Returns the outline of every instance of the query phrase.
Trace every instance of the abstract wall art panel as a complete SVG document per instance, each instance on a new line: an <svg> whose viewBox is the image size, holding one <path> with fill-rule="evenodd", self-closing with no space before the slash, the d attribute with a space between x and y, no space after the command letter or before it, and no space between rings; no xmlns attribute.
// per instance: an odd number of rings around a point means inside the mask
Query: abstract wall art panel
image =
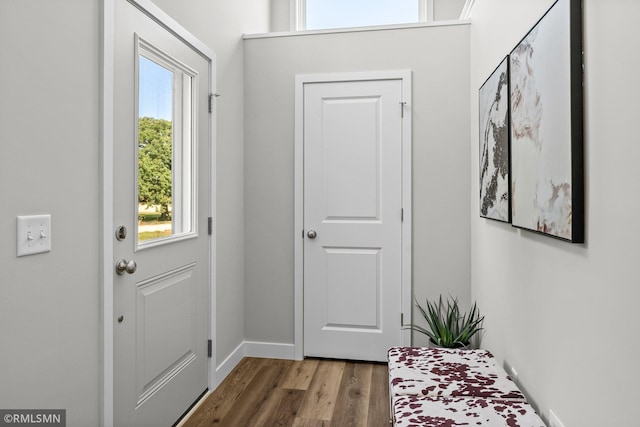
<svg viewBox="0 0 640 427"><path fill-rule="evenodd" d="M499 65L481 87L479 91L479 103L480 179L480 217L506 222L511 222L509 186L509 99L508 56Z"/></svg>
<svg viewBox="0 0 640 427"><path fill-rule="evenodd" d="M511 191L512 225L575 243L584 243L584 200L582 106L582 41L580 0L558 0L515 48L509 56L511 141Z"/></svg>

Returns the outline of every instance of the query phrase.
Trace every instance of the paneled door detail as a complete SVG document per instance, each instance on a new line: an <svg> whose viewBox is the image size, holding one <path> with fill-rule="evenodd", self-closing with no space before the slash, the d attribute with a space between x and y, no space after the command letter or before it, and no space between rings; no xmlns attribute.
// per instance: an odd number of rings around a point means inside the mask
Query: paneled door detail
<svg viewBox="0 0 640 427"><path fill-rule="evenodd" d="M309 356L384 361L388 347L401 344L402 242L402 161L402 107L402 80L398 79L309 83L304 86L304 355Z"/></svg>
<svg viewBox="0 0 640 427"><path fill-rule="evenodd" d="M208 103L210 88L210 60L128 0L115 0L114 156L114 304L114 412L115 426L172 426L208 387L209 287L209 248L208 221L210 205L210 157L211 129Z"/></svg>

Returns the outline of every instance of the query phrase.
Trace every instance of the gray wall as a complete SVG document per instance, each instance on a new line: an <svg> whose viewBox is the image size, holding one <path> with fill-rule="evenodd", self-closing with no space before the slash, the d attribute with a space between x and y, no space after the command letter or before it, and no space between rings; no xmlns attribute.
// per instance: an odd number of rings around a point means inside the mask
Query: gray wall
<svg viewBox="0 0 640 427"><path fill-rule="evenodd" d="M217 102L217 222L215 229L217 241L216 273L217 289L216 315L217 319L216 344L216 360L219 365L244 339L244 195L243 120L244 98L243 76L244 64L242 35L247 32L263 32L268 30L269 20L269 0L218 1L184 0L178 2L174 0L155 0L156 4L213 50L217 56L217 89L221 95Z"/></svg>
<svg viewBox="0 0 640 427"><path fill-rule="evenodd" d="M478 142L477 91L483 81L551 4L552 0L482 0L472 9L471 46L471 165L472 293L487 316L483 345L517 370L521 384L546 418L551 408L568 427L627 426L638 425L637 403L640 398L638 357L640 342L634 330L640 322L638 272L640 224L638 220L640 173L637 163L640 153L637 137L639 83L637 77L640 57L632 47L640 43L636 17L640 15L640 3L632 0L584 0L585 100L586 244L573 245L480 219L477 210Z"/></svg>
<svg viewBox="0 0 640 427"><path fill-rule="evenodd" d="M5 408L44 408L67 409L68 426L89 426L99 424L99 287L98 283L100 224L99 195L99 0L67 0L63 1L29 0L19 2L1 1L0 7L0 236L0 407ZM48 214L52 216L52 252L16 258L16 215Z"/></svg>
<svg viewBox="0 0 640 427"><path fill-rule="evenodd" d="M294 80L296 74L406 69L413 70L413 279L415 295L420 299L436 296L441 293L459 295L464 304L469 301L469 199L460 195L468 194L470 156L468 146L469 124L468 112L469 98L469 24L411 29L249 39L245 40L245 338L250 341L292 344L294 339L294 252L294 162Z"/></svg>

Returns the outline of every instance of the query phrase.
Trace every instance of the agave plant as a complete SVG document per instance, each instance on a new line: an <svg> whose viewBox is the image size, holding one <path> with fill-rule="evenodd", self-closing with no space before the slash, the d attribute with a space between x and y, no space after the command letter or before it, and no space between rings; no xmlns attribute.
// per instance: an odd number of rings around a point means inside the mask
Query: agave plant
<svg viewBox="0 0 640 427"><path fill-rule="evenodd" d="M422 307L416 299L416 305L420 313L428 324L428 329L415 324L408 325L408 328L426 335L430 338L431 342L440 347L449 348L458 348L468 346L472 338L475 334L483 329L481 326L484 316L481 316L475 302L468 313L461 313L457 298L449 297L445 304L441 295L436 303L426 300L426 307Z"/></svg>

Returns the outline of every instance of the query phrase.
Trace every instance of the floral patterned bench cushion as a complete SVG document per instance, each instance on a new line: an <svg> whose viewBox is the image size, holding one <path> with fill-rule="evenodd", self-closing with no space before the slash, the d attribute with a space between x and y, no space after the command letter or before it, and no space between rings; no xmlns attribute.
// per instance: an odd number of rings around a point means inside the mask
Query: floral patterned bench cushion
<svg viewBox="0 0 640 427"><path fill-rule="evenodd" d="M504 370L498 366L496 360L488 350L470 350L427 348L393 347L388 352L389 366L390 394L393 401L396 396L409 395L440 397L469 397L516 400L525 401L525 397L509 378Z"/></svg>
<svg viewBox="0 0 640 427"><path fill-rule="evenodd" d="M475 426L498 427L545 427L544 423L528 403L521 401L467 398L463 397L445 398L438 398L418 396L399 396L394 403L394 426L399 427L432 427Z"/></svg>

